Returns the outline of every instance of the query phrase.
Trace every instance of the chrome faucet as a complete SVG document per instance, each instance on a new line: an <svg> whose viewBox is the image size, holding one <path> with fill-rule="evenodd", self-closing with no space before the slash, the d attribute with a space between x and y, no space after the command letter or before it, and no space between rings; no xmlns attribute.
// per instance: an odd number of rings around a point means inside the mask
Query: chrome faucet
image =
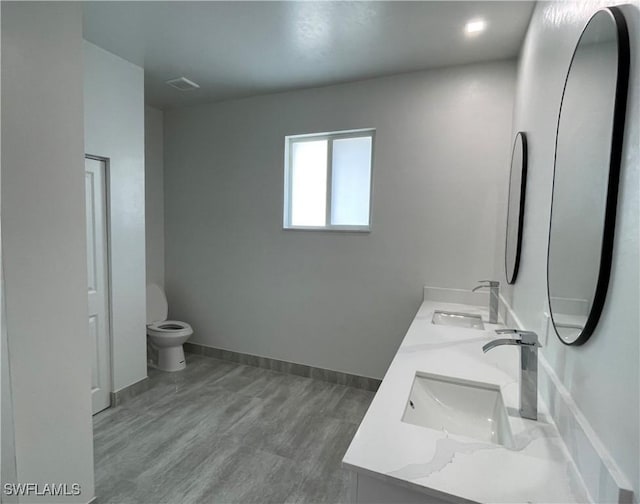
<svg viewBox="0 0 640 504"><path fill-rule="evenodd" d="M476 291L483 288L490 288L490 298L489 305L490 312L489 319L489 323L496 324L498 323L499 292L499 287L500 283L498 281L486 280L481 280L479 285L472 290L472 293Z"/></svg>
<svg viewBox="0 0 640 504"><path fill-rule="evenodd" d="M537 420L538 372L538 360L537 351L540 346L536 333L528 331L522 331L515 329L499 329L495 331L498 334L517 334L519 338L502 338L491 341L482 347L484 353L498 346L505 345L515 345L520 347L521 353L520 399L520 415L524 418Z"/></svg>

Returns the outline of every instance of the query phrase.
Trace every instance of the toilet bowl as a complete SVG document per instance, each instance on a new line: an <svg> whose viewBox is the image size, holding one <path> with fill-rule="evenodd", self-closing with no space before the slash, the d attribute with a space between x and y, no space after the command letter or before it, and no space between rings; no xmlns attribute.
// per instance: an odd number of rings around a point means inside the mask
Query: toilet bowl
<svg viewBox="0 0 640 504"><path fill-rule="evenodd" d="M192 327L187 323L179 321L167 320L168 310L168 304L164 291L157 284L148 284L147 289L147 333L150 344L158 352L156 367L163 371L179 371L186 367L183 345L193 333Z"/></svg>

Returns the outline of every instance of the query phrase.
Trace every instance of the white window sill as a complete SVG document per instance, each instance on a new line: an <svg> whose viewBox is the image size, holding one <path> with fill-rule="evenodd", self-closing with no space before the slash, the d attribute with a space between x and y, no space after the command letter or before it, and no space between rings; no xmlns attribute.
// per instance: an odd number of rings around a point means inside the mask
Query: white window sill
<svg viewBox="0 0 640 504"><path fill-rule="evenodd" d="M371 233L370 226L303 226L283 226L283 230L288 231L316 231L339 232Z"/></svg>

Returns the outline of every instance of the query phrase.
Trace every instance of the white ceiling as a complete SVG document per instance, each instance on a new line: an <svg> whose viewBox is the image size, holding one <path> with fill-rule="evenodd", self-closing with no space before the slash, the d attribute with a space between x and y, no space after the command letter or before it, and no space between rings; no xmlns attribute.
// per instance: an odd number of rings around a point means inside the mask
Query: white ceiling
<svg viewBox="0 0 640 504"><path fill-rule="evenodd" d="M535 3L528 1L424 1L420 2L374 1L346 2L323 1L253 2L235 1L205 2L201 1L143 2L98 1L84 3L84 35L87 40L144 68L146 100L149 104L162 108L342 82L436 67L515 57L519 50ZM164 81L184 75L202 86L198 90L182 92L167 86ZM471 37L464 35L464 24L478 16L487 20L486 32Z"/></svg>

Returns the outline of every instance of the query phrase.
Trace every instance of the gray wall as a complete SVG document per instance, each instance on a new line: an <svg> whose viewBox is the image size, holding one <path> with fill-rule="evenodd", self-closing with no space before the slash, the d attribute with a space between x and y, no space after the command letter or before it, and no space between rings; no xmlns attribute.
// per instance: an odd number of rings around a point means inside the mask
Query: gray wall
<svg viewBox="0 0 640 504"><path fill-rule="evenodd" d="M421 302L423 284L467 288L493 273L499 201L504 195L497 187L508 168L515 69L513 61L458 67L175 110L165 112L165 179L166 279L171 317L190 322L195 330L193 342L373 377L382 377ZM376 128L372 225L371 234L282 230L284 135L362 128Z"/></svg>
<svg viewBox="0 0 640 504"><path fill-rule="evenodd" d="M82 6L74 3L2 2L2 238L7 311L7 328L13 391L17 480L21 482L80 483L83 493L76 497L24 497L20 502L88 502L94 495L93 452L90 386L90 347L87 335L87 274L84 194L82 70Z"/></svg>
<svg viewBox="0 0 640 504"><path fill-rule="evenodd" d="M11 375L9 367L10 363L8 353L8 342L6 322L4 273L2 266L2 251L0 245L0 483L11 482L16 483L15 443L13 403L12 396ZM4 493L0 493L0 502L17 502L17 497L11 498ZM2 160L0 155L0 174ZM0 153L1 151L1 134L0 136ZM0 7L0 22L2 12Z"/></svg>
<svg viewBox="0 0 640 504"><path fill-rule="evenodd" d="M640 451L639 414L640 407L638 393L640 356L639 297L639 209L638 198L639 176L639 132L640 78L636 57L640 48L638 37L640 30L638 1L624 7L631 37L632 63L616 231L613 266L607 300L598 327L588 342L580 347L566 347L551 333L543 353L604 445L630 481L637 495L640 490L640 472L638 455ZM546 287L546 261L554 160L555 131L564 81L573 51L583 27L594 12L611 2L562 2L537 4L524 44L519 65L514 130L525 130L529 137L530 154L522 256L519 276L513 288L505 291L518 317L527 328L543 333L546 323L544 312L548 310ZM497 236L501 252L497 257L502 258L504 230L502 222ZM506 178L501 182L506 193Z"/></svg>
<svg viewBox="0 0 640 504"><path fill-rule="evenodd" d="M164 287L164 180L163 111L147 106L145 110L145 193L146 259L146 273L147 283L155 283Z"/></svg>
<svg viewBox="0 0 640 504"><path fill-rule="evenodd" d="M117 391L147 377L146 358L145 219L144 102L144 77L142 69L86 41L83 45L84 55L85 153L108 158L109 218L110 298L113 390Z"/></svg>

